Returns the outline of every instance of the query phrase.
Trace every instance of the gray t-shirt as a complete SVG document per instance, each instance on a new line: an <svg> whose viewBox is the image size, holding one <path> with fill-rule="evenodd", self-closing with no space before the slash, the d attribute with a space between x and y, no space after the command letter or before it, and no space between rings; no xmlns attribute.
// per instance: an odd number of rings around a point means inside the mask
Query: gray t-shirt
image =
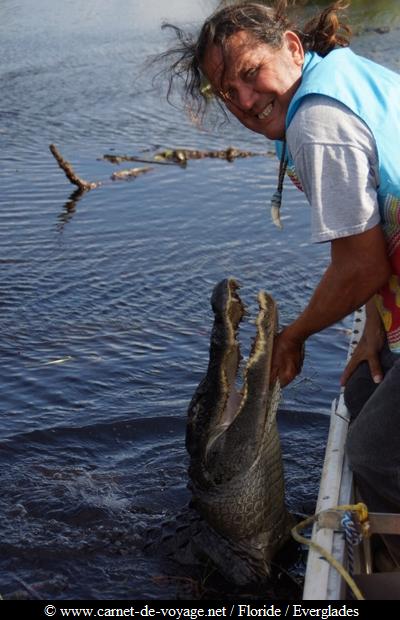
<svg viewBox="0 0 400 620"><path fill-rule="evenodd" d="M375 141L366 124L345 106L333 99L318 95L310 95L304 99L296 113L287 131L287 145L306 196L312 208L312 241L320 242L361 233L372 228L380 222L380 218L377 197L377 188L379 184L378 159Z"/></svg>

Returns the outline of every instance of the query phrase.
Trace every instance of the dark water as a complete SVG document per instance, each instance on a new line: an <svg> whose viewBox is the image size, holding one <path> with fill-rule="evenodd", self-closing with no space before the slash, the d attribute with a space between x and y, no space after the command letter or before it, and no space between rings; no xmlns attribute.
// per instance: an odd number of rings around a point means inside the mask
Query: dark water
<svg viewBox="0 0 400 620"><path fill-rule="evenodd" d="M107 152L149 155L159 146L221 149L231 145L265 154L272 146L232 122L212 133L194 128L181 111L167 106L142 66L146 57L166 45L159 27L163 17L180 24L194 24L214 8L212 0L85 0L36 0L2 0L0 7L0 182L1 425L0 430L0 593L24 589L20 582L34 584L39 596L58 598L172 598L202 594L175 577L186 573L179 565L165 567L160 558L140 551L145 531L177 513L187 500L184 437L186 406L206 367L212 316L208 300L215 282L231 274L242 282L242 294L254 319L256 291L266 287L277 299L283 324L295 317L307 300L327 260L328 247L309 245L309 212L300 193L288 186L285 192L283 233L270 224L268 202L276 184L277 164L269 155L229 163L212 159L191 162L186 169L162 165L133 181L114 183L108 180L115 167L98 159ZM311 339L303 375L285 392L280 419L290 508L301 510L315 501L331 400L337 395L339 374L345 358L349 320ZM53 141L86 180L104 180L104 185L71 203L71 187L47 149ZM355 45L388 66L398 67L397 31L386 34L366 33ZM245 347L248 351L252 330L251 318L241 328Z"/></svg>

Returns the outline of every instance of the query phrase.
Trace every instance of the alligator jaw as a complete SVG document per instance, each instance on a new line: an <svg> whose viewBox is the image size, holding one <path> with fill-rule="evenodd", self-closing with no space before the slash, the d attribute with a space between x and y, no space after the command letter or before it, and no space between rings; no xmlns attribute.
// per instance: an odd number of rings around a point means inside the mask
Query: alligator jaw
<svg viewBox="0 0 400 620"><path fill-rule="evenodd" d="M213 360L215 354L215 361L219 366L218 371L221 388L221 397L213 421L210 417L210 428L204 456L206 460L208 452L218 438L234 420L242 404L243 394L236 389L236 379L241 358L240 345L237 339L239 325L245 313L245 308L238 294L239 285L232 277L218 284L213 291L211 302L215 317L210 352L210 364L209 369L214 366Z"/></svg>
<svg viewBox="0 0 400 620"><path fill-rule="evenodd" d="M237 292L239 286L234 279L230 278L222 281L214 288L211 299L211 303L214 314L214 323L211 336L209 364L206 375L196 390L188 409L188 420L186 436L186 447L192 458L203 460L208 441L215 428L226 426L224 415L227 406L232 410L232 404L239 399L229 388L234 385L240 361L240 350L236 335L241 320L246 312Z"/></svg>
<svg viewBox="0 0 400 620"><path fill-rule="evenodd" d="M258 294L259 311L256 320L256 333L244 374L243 388L238 392L235 386L236 371L233 375L232 366L228 365L228 354L224 359L225 364L221 370L227 380L226 391L228 395L223 406L219 407L219 415L210 429L204 456L206 467L214 477L218 471L218 479L228 479L253 465L264 445L265 434L275 420L280 393L279 385L270 386L270 377L273 342L276 329L277 317L276 304L270 296L262 291ZM239 355L239 344L235 338L235 345Z"/></svg>
<svg viewBox="0 0 400 620"><path fill-rule="evenodd" d="M268 420L275 417L277 403L279 396L277 387L271 391L269 383L271 358L277 319L276 305L272 298L264 292L258 294L259 312L256 321L256 333L247 365L245 370L243 388L238 392L235 383L241 356L237 334L240 322L246 311L237 291L239 286L232 277L217 284L212 295L211 302L215 317L210 346L210 359L207 373L194 395L188 411L189 417L187 431L187 448L191 456L203 461L201 469L213 479L217 459L220 464L219 470L227 472L237 468L250 467L259 450L265 426ZM240 454L240 463L234 464L237 449ZM270 408L271 398L276 402L276 406Z"/></svg>

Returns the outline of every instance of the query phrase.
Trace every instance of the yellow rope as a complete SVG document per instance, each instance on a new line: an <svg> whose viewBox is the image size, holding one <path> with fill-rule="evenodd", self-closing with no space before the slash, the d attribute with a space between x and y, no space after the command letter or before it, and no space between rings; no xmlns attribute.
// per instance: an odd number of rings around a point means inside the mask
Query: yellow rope
<svg viewBox="0 0 400 620"><path fill-rule="evenodd" d="M304 520L292 528L291 532L294 539L298 542L312 548L325 558L339 573L346 582L353 593L357 600L365 600L365 598L360 590L351 576L341 563L336 560L333 555L317 543L310 539L304 537L298 532L315 523L321 513L315 515ZM343 505L335 507L329 510L349 511L356 512L360 523L362 527L367 525L368 519L368 510L364 503L360 503L353 505Z"/></svg>

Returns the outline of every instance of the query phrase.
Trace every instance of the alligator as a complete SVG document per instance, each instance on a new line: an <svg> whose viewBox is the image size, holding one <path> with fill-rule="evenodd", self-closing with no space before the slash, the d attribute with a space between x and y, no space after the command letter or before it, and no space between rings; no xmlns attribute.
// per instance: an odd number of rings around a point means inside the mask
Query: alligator
<svg viewBox="0 0 400 620"><path fill-rule="evenodd" d="M205 150L182 148L168 148L164 150L156 152L152 158L144 158L132 155L104 154L101 158L113 164L120 164L129 161L134 161L147 163L172 164L178 164L184 167L189 160L196 160L210 158L225 160L231 162L238 158L244 158L260 156L266 156L272 153L261 153L242 150L231 146L222 150Z"/></svg>
<svg viewBox="0 0 400 620"><path fill-rule="evenodd" d="M186 436L186 447L190 457L189 471L191 498L190 507L197 512L206 526L192 534L192 543L211 559L223 575L238 585L268 578L273 557L289 538L293 519L285 507L284 476L276 415L280 397L279 381L270 386L271 360L274 336L277 328L277 309L273 298L261 290L258 295L259 312L256 321L256 333L244 374L243 387L239 390L236 386L236 378L241 362L240 346L237 337L239 325L246 311L238 293L239 286L235 279L227 278L217 284L212 292L211 303L214 314L214 324L212 329L208 369L195 392L189 405Z"/></svg>

